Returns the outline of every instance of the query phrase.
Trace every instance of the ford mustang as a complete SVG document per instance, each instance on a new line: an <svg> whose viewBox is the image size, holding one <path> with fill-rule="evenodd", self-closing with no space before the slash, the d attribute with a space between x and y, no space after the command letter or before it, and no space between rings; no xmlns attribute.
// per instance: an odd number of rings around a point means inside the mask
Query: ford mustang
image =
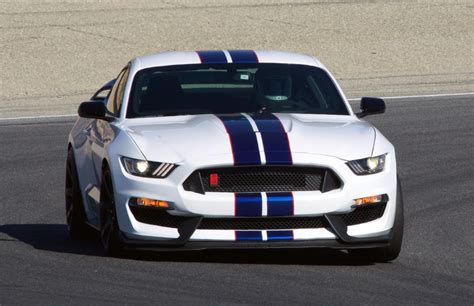
<svg viewBox="0 0 474 306"><path fill-rule="evenodd" d="M403 204L400 184L397 175L394 146L375 127L359 118L385 112L385 103L381 98L365 97L360 100L360 112L354 112L331 73L317 59L305 55L273 51L229 50L187 52L169 52L135 58L124 67L116 78L99 89L89 101L81 103L78 110L79 116L69 136L68 143L65 191L67 223L70 236L74 239L84 238L91 227L100 232L100 239L106 254L116 256L129 249L182 250L249 248L329 248L348 250L350 255L380 262L393 260L400 254L403 232Z"/></svg>

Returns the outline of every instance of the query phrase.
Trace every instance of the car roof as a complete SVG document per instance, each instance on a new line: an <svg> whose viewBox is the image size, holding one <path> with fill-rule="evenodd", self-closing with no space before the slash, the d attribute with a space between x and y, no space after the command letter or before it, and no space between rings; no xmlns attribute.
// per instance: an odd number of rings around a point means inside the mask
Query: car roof
<svg viewBox="0 0 474 306"><path fill-rule="evenodd" d="M217 53L224 54L228 60L228 64L232 62L231 53L249 54L251 53L255 54L259 63L271 63L294 64L313 66L322 68L326 68L314 57L302 54L281 51L259 50L261 51L253 50L210 50L206 51L172 51L138 57L131 61L135 71L153 67L195 64L202 64L200 54L215 54Z"/></svg>

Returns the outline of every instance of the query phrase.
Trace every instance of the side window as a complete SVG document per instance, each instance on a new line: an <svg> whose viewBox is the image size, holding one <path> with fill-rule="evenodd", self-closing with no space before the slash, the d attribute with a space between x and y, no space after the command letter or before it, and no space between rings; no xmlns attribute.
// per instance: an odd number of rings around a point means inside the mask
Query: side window
<svg viewBox="0 0 474 306"><path fill-rule="evenodd" d="M111 88L102 88L94 94L91 98L90 100L93 101L100 101L104 102L107 98L111 90Z"/></svg>
<svg viewBox="0 0 474 306"><path fill-rule="evenodd" d="M129 73L129 67L127 66L118 76L115 84L111 90L110 93L107 103L107 107L108 111L116 115L118 115L123 99L124 92Z"/></svg>

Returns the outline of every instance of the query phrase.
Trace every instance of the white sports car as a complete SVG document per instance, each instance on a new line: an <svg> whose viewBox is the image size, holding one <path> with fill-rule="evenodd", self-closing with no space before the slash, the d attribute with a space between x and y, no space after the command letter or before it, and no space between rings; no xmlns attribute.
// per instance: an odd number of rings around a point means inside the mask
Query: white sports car
<svg viewBox="0 0 474 306"><path fill-rule="evenodd" d="M83 238L90 227L100 231L102 244L107 254L116 255L129 248L168 250L247 248L339 248L370 260L387 261L395 259L400 251L403 233L403 203L397 173L394 147L375 127L359 118L386 111L384 100L377 98L361 98L361 112L355 114L334 78L317 59L304 55L271 51L226 50L220 51L171 52L135 58L126 65L116 79L106 84L88 101L80 105L78 119L69 135L66 180L66 205L68 229L72 238Z"/></svg>

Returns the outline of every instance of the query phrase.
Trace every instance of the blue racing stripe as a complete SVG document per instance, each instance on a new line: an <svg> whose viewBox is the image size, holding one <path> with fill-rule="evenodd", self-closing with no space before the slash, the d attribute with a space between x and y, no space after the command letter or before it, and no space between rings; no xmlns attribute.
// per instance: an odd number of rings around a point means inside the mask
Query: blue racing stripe
<svg viewBox="0 0 474 306"><path fill-rule="evenodd" d="M268 241L281 240L293 240L294 238L293 231L291 230L284 230L282 231L267 231L267 239Z"/></svg>
<svg viewBox="0 0 474 306"><path fill-rule="evenodd" d="M225 54L223 51L215 50L211 50L209 51L196 51L201 61L201 63L206 64L225 64L227 63L227 59Z"/></svg>
<svg viewBox="0 0 474 306"><path fill-rule="evenodd" d="M235 237L237 241L262 241L262 232L260 231L235 231Z"/></svg>
<svg viewBox="0 0 474 306"><path fill-rule="evenodd" d="M240 114L234 115L218 115L219 119L223 122L230 139L234 161L234 165L260 165L261 163L259 150L256 135L250 123L247 118Z"/></svg>
<svg viewBox="0 0 474 306"><path fill-rule="evenodd" d="M292 156L288 136L280 120L274 115L270 113L258 113L252 115L262 137L266 160L266 164L273 165L292 165Z"/></svg>
<svg viewBox="0 0 474 306"><path fill-rule="evenodd" d="M233 64L234 63L259 63L258 58L256 54L253 50L228 50L229 53L232 59Z"/></svg>
<svg viewBox="0 0 474 306"><path fill-rule="evenodd" d="M260 193L235 193L235 216L262 216L262 197Z"/></svg>
<svg viewBox="0 0 474 306"><path fill-rule="evenodd" d="M293 195L290 191L289 193L283 192L285 193L267 193L267 216L289 216L294 215L294 202Z"/></svg>

